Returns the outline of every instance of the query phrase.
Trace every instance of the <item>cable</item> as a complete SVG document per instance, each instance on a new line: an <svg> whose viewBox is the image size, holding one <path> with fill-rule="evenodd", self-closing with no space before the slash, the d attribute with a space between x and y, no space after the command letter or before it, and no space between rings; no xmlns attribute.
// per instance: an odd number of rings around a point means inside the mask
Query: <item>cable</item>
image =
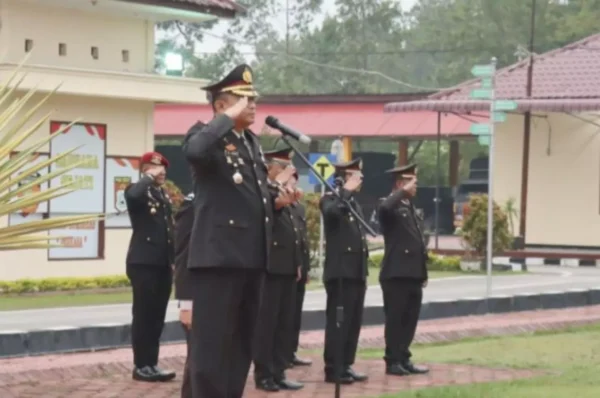
<svg viewBox="0 0 600 398"><path fill-rule="evenodd" d="M316 62L302 57L283 52L274 52L272 54L287 57L312 66L353 73L359 73L365 75L377 76L386 80L412 89L426 91L437 91L446 90L455 86L441 88L437 87L428 87L416 85L391 77L381 72L372 70L353 68ZM225 37L213 34L209 32L203 32L207 35L232 42L236 44L248 46L257 46L254 44L246 42L230 37Z"/></svg>

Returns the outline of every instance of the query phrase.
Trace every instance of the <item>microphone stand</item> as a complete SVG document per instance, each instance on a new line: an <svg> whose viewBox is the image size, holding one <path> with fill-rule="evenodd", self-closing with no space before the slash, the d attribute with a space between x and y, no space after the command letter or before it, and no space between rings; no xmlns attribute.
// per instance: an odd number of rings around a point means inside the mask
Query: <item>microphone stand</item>
<svg viewBox="0 0 600 398"><path fill-rule="evenodd" d="M342 331L344 319L343 292L343 278L338 278L336 283L337 287L337 302L335 315L336 327L336 343L334 355L335 389L335 398L340 398L341 394L341 378L343 373L342 364L343 366L344 345L342 339ZM356 218L367 233L374 237L378 236L367 222L363 219L347 200L343 199L339 192L332 187L317 171L310 163L310 162L289 140L286 136L282 134L282 139L298 156L302 161L326 187L344 203L352 215Z"/></svg>

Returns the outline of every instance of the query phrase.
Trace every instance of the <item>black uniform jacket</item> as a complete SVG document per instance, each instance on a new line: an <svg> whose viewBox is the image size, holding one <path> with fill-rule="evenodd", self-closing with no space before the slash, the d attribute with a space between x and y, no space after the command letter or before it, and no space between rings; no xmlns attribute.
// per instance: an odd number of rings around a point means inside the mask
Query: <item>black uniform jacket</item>
<svg viewBox="0 0 600 398"><path fill-rule="evenodd" d="M124 192L129 216L133 230L126 259L126 264L138 264L156 266L172 266L174 259L174 254L172 234L173 223L171 203L169 198L162 188L154 186L152 178L148 176L144 176L137 182L129 185Z"/></svg>
<svg viewBox="0 0 600 398"><path fill-rule="evenodd" d="M327 281L340 278L365 280L368 275L368 249L364 231L359 222L352 214L345 203L332 193L328 193L320 199L320 208L323 215L325 236L325 262L323 280ZM340 188L340 192L343 198L347 200L362 218L363 214L360 205L355 201L350 192Z"/></svg>
<svg viewBox="0 0 600 398"><path fill-rule="evenodd" d="M175 241L175 272L174 276L175 292L175 298L178 300L192 300L192 288L189 276L189 272L187 265L190 239L194 218L193 197L187 196L175 216L174 243Z"/></svg>
<svg viewBox="0 0 600 398"><path fill-rule="evenodd" d="M384 258L381 265L380 280L396 278L406 278L424 280L428 278L426 263L428 258L419 220L417 218L413 204L409 200L404 200L404 191L398 190L380 202L378 214L380 224L384 238L385 246Z"/></svg>
<svg viewBox="0 0 600 398"><path fill-rule="evenodd" d="M302 257L300 232L294 222L294 216L290 205L274 211L273 235L269 261L267 268L268 274L285 275L297 275L297 270L302 264Z"/></svg>
<svg viewBox="0 0 600 398"><path fill-rule="evenodd" d="M297 202L290 206L291 215L295 227L299 233L301 257L302 258L301 281L306 282L310 268L310 242L308 237L308 233L306 215L306 209L302 203Z"/></svg>
<svg viewBox="0 0 600 398"><path fill-rule="evenodd" d="M195 215L190 244L188 268L233 268L237 269L264 268L268 262L273 220L273 202L267 187L267 171L258 138L248 130L244 132L252 152L233 131L234 123L227 115L219 115L206 125L199 123L192 127L185 137L183 151L194 171L195 187L194 211Z"/></svg>

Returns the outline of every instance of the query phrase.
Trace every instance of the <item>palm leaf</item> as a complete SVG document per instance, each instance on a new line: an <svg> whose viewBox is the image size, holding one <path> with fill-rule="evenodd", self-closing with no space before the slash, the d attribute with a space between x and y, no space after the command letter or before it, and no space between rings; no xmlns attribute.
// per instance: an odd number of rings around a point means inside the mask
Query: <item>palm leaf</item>
<svg viewBox="0 0 600 398"><path fill-rule="evenodd" d="M78 148L67 151L35 164L31 164L32 156L53 139L77 122L77 120L53 133L36 140L31 144L27 144L50 119L51 112L40 117L36 116L56 91L58 87L34 103L30 104L37 92L35 88L27 91L15 99L15 94L20 92L19 87L25 79L25 74L20 74L27 57L4 82L0 84L0 216L10 215L24 208L40 204L73 192L76 181L36 192L31 189L50 181L84 164L85 160L74 162L43 175L36 174L41 170L46 169L64 159ZM69 236L48 236L47 231L55 229L65 229L82 223L97 222L104 218L104 214L65 216L27 222L20 224L0 228L0 251L12 250L43 249L63 246L57 242Z"/></svg>

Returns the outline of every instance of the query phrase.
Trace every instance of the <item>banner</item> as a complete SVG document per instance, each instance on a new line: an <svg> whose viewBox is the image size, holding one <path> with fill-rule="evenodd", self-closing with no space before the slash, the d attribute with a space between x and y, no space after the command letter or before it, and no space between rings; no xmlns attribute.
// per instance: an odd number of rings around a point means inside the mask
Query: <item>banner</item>
<svg viewBox="0 0 600 398"><path fill-rule="evenodd" d="M59 161L51 165L52 172L76 162L85 161L82 165L50 181L50 187L56 187L67 183L76 182L72 187L75 191L67 195L51 200L49 208L52 213L66 213L71 214L100 213L104 212L105 188L104 190L105 177L106 126L99 124L75 124L61 134L53 139L50 144L50 155L55 156L77 147L78 149ZM50 129L52 134L69 123L63 122L50 122Z"/></svg>
<svg viewBox="0 0 600 398"><path fill-rule="evenodd" d="M128 157L111 157L106 158L106 190L105 192L106 196L105 200L107 217L105 223L106 228L127 228L131 227L125 199L124 192L128 185L139 181L140 175L140 164L138 158Z"/></svg>
<svg viewBox="0 0 600 398"><path fill-rule="evenodd" d="M48 260L78 259L100 259L100 230L99 226L100 222L96 221L91 221L68 227L49 231L50 236L63 236L64 238L58 240L58 243L63 245L63 247L57 248L52 248L48 249ZM75 214L62 214L52 213L50 217L66 216Z"/></svg>
<svg viewBox="0 0 600 398"><path fill-rule="evenodd" d="M48 213L48 202L43 202L38 204L29 206L9 215L9 225L16 225L31 221L40 220L43 218L44 213ZM35 153L30 161L23 166L22 170L24 170L49 159L49 155L45 153ZM18 187L28 184L38 178L48 173L48 168L43 168L33 175L29 176L18 183ZM47 182L39 184L26 191L19 194L17 196L22 197L28 194L40 192L48 189L49 184ZM15 176L18 176L22 171L15 172ZM11 153L11 157L15 156L18 153ZM10 189L17 189L14 187Z"/></svg>

